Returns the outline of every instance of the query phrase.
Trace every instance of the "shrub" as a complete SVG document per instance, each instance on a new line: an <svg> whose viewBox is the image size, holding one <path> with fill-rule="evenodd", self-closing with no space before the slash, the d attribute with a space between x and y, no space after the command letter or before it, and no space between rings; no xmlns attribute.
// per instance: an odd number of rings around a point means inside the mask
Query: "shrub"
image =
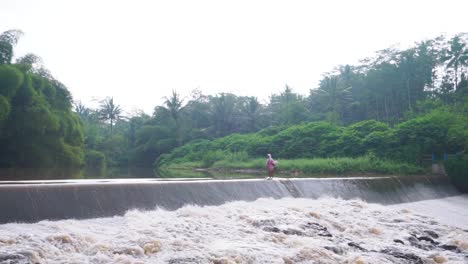
<svg viewBox="0 0 468 264"><path fill-rule="evenodd" d="M403 147L400 152L400 154L411 153L412 157L419 158L421 155L434 152L441 153L451 148L449 145L449 138L447 137L449 129L457 122L454 114L444 110L436 110L423 116L409 120L397 126L395 132L399 142L398 143Z"/></svg>
<svg viewBox="0 0 468 264"><path fill-rule="evenodd" d="M263 157L269 152L275 157L283 159L302 159L340 157L361 157L371 153L381 160L396 160L408 163L417 163L423 155L446 152L451 153L468 148L468 120L466 116L450 109L440 108L433 111L400 124L393 128L384 123L373 120L362 121L347 127L343 127L324 122L317 122L305 123L288 127L271 127L252 134L234 134L213 140L198 140L175 149L168 155L164 157L164 162L169 165L176 162L202 162L208 167L227 158L222 155L232 155L228 153L242 153L242 157L236 157L235 162L239 162L241 158L250 157Z"/></svg>
<svg viewBox="0 0 468 264"><path fill-rule="evenodd" d="M445 169L448 175L451 179L454 184L457 188L458 189L463 192L468 192L468 158L460 156L456 158L447 160L444 165L445 165Z"/></svg>
<svg viewBox="0 0 468 264"><path fill-rule="evenodd" d="M223 159L225 154L223 151L219 150L215 151L209 151L203 156L202 161L202 167L207 168L207 167L211 167L215 162Z"/></svg>

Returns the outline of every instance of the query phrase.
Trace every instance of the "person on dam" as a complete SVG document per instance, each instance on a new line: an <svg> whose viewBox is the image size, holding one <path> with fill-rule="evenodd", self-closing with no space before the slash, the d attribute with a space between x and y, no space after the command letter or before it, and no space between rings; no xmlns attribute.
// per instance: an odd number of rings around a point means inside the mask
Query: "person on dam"
<svg viewBox="0 0 468 264"><path fill-rule="evenodd" d="M275 170L276 170L277 162L277 161L272 158L271 154L268 154L267 157L268 157L266 162L267 172L268 170L268 175L267 179L269 179L269 180L273 178Z"/></svg>

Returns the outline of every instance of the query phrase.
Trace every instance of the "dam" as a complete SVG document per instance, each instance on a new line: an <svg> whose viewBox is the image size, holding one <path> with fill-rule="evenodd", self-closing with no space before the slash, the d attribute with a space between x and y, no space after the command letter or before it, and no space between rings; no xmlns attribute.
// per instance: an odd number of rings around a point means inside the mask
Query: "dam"
<svg viewBox="0 0 468 264"><path fill-rule="evenodd" d="M440 198L457 195L458 193L447 177L435 176L414 176L410 177L362 177L338 178L298 178L294 179L280 178L273 180L256 179L236 180L212 180L208 179L174 180L140 179L41 181L3 182L0 186L0 223L15 222L34 222L42 220L53 220L74 218L79 219L123 215L126 211L134 209L149 210L160 208L171 210L175 210L187 205L205 206L210 205L220 205L227 202L236 201L253 201L260 198L308 198L315 199L323 196L346 199L358 198L371 203L392 204Z"/></svg>
<svg viewBox="0 0 468 264"><path fill-rule="evenodd" d="M439 176L412 176L408 177L294 178L227 180L199 179L142 179L3 182L0 186L0 257L0 263L209 263L287 263L468 263L468 196L460 194L451 184L448 178Z"/></svg>

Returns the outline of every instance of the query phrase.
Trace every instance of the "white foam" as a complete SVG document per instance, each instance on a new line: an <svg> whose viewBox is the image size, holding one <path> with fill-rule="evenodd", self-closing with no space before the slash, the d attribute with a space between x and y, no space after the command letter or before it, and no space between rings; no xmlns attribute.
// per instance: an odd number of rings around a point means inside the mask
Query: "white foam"
<svg viewBox="0 0 468 264"><path fill-rule="evenodd" d="M355 200L346 201L341 199L323 198L318 200L285 198L280 200L260 199L254 202L233 202L218 206L199 207L187 206L175 211L156 210L150 211L130 211L124 216L83 220L44 221L33 224L23 224L15 223L0 225L0 261L14 258L19 263L221 263L339 263L407 263L407 260L379 252L384 249L414 254L431 264L430 259L437 255L443 256L450 263L466 263L468 251L468 233L456 226L436 223L434 218L412 212L412 207L407 211L405 205L387 207ZM407 238L413 234L422 236L425 230L435 231L440 237L435 239L442 244L458 245L462 252L458 253L438 248L425 250L409 245ZM319 236L315 224L326 229L333 237ZM369 251L365 252L348 245L352 241ZM401 239L405 244L394 243L394 239ZM334 247L339 254L323 247Z"/></svg>

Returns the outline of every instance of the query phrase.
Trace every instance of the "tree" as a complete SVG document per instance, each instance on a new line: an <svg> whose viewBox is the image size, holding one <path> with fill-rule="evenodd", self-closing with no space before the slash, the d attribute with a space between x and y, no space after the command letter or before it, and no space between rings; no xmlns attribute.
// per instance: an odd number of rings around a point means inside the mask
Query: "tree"
<svg viewBox="0 0 468 264"><path fill-rule="evenodd" d="M172 91L172 96L168 97L164 97L165 101L164 102L165 108L170 114L173 119L174 119L177 123L180 118L181 112L183 109L182 105L183 101L180 97L180 96L176 91Z"/></svg>
<svg viewBox="0 0 468 264"><path fill-rule="evenodd" d="M242 113L244 116L246 123L246 127L247 127L246 131L248 132L252 132L257 130L261 112L262 106L256 97L248 97L243 101L242 106Z"/></svg>
<svg viewBox="0 0 468 264"><path fill-rule="evenodd" d="M412 107L411 102L412 101L411 94L411 82L415 77L415 63L414 59L415 55L415 52L412 48L401 53L400 65L399 66L403 69L403 73L405 85L406 86L407 94L408 109L411 110Z"/></svg>
<svg viewBox="0 0 468 264"><path fill-rule="evenodd" d="M314 93L317 96L321 98L323 103L326 107L327 112L329 113L328 120L333 123L337 123L341 122L344 113L352 100L351 91L351 86L345 86L341 79L337 76L327 76L321 81L320 86Z"/></svg>
<svg viewBox="0 0 468 264"><path fill-rule="evenodd" d="M191 132L199 135L192 135L192 137L195 136L196 138L200 136L206 132L206 128L210 127L212 124L212 120L210 114L210 98L207 96L202 94L200 90L196 89L191 92L191 98L184 107L184 110L186 118L185 122L190 123Z"/></svg>
<svg viewBox="0 0 468 264"><path fill-rule="evenodd" d="M55 175L59 177L71 177L83 165L84 157L84 139L82 123L77 116L71 110L71 94L65 86L49 74L43 74L32 69L39 57L29 54L12 64L12 60L14 52L13 48L22 34L20 30L9 30L0 35L0 127L0 167L12 169L18 171L22 171L26 168L34 169L33 174L25 174L32 178L50 175Z"/></svg>
<svg viewBox="0 0 468 264"><path fill-rule="evenodd" d="M298 94L293 92L292 88L285 84L285 89L278 95L275 94L270 97L270 103L267 108L268 110L268 117L270 120L269 125L283 125L288 124L288 125L300 123L309 120L309 112L306 107L306 103L302 96Z"/></svg>
<svg viewBox="0 0 468 264"><path fill-rule="evenodd" d="M101 102L99 112L99 116L101 120L108 121L110 122L110 132L112 135L113 131L113 124L118 121L123 119L125 117L121 115L121 109L119 105L115 105L112 96L111 98L107 98L102 101Z"/></svg>
<svg viewBox="0 0 468 264"><path fill-rule="evenodd" d="M21 82L15 94L9 99L11 107L10 113L2 128L2 134L0 138L0 167L21 168L41 168L60 171L52 171L58 176L63 175L63 169L67 170L80 168L83 162L83 139L83 127L78 117L71 112L70 98L62 95L62 87L55 82L27 72L22 72ZM46 96L43 89L47 87L50 96ZM40 172L37 172L36 176L41 176ZM10 65L1 65L0 67L6 67Z"/></svg>
<svg viewBox="0 0 468 264"><path fill-rule="evenodd" d="M14 47L17 43L19 39L23 34L23 32L19 30L10 30L3 32L0 36L0 64L10 64L12 60L13 56L13 49Z"/></svg>
<svg viewBox="0 0 468 264"><path fill-rule="evenodd" d="M346 65L344 66L339 67L339 74L340 78L345 86L350 87L348 86L352 86L351 82L352 84L353 73L354 75L352 67L350 65Z"/></svg>
<svg viewBox="0 0 468 264"><path fill-rule="evenodd" d="M461 35L457 35L452 38L449 42L450 47L446 51L446 55L442 58L443 62L446 62L446 68L452 68L454 71L455 90L458 85L459 67L468 65L468 50L466 47L466 43L464 43Z"/></svg>
<svg viewBox="0 0 468 264"><path fill-rule="evenodd" d="M179 146L182 145L183 140L182 133L181 128L182 130L181 117L184 108L183 105L183 100L181 99L179 94L174 90L173 89L172 94L170 97L164 97L165 101L164 102L164 106L159 107L159 110L168 113L174 122L176 131L176 140Z"/></svg>
<svg viewBox="0 0 468 264"><path fill-rule="evenodd" d="M227 93L221 93L221 94L210 99L210 113L212 117L213 123L214 134L217 136L224 136L230 133L238 132L235 129L235 117L237 114L237 98L235 95Z"/></svg>
<svg viewBox="0 0 468 264"><path fill-rule="evenodd" d="M90 109L85 106L81 101L79 101L74 103L74 112L78 114L83 120L86 120L90 113Z"/></svg>

